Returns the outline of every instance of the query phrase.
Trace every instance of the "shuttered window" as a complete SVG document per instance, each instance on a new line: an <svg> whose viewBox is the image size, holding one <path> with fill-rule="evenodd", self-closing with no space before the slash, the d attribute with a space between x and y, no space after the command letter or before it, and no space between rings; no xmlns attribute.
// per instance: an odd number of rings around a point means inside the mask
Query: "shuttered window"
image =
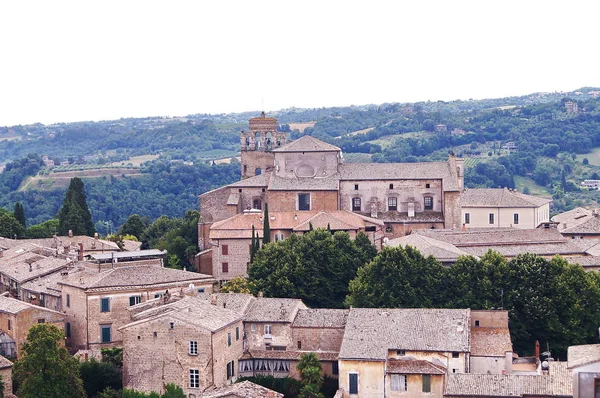
<svg viewBox="0 0 600 398"><path fill-rule="evenodd" d="M423 375L422 378L422 392L431 392L431 376L429 375Z"/></svg>
<svg viewBox="0 0 600 398"><path fill-rule="evenodd" d="M358 374L356 373L350 373L349 376L349 393L352 394L358 394Z"/></svg>
<svg viewBox="0 0 600 398"><path fill-rule="evenodd" d="M391 387L392 391L407 391L407 379L406 375L391 374Z"/></svg>

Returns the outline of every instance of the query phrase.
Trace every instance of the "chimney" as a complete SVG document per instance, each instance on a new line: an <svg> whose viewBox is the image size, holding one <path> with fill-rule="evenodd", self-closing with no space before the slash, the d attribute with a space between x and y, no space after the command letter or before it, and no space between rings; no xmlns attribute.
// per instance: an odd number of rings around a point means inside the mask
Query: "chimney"
<svg viewBox="0 0 600 398"><path fill-rule="evenodd" d="M79 261L83 261L84 256L83 243L79 243L78 260Z"/></svg>
<svg viewBox="0 0 600 398"><path fill-rule="evenodd" d="M259 292L258 293L257 298L263 298L263 292L261 291Z"/></svg>
<svg viewBox="0 0 600 398"><path fill-rule="evenodd" d="M65 245L63 246L64 252L64 254L68 254L69 252L69 247L70 249L69 245Z"/></svg>
<svg viewBox="0 0 600 398"><path fill-rule="evenodd" d="M540 345L539 340L536 340L535 345L535 356L536 358L540 358Z"/></svg>
<svg viewBox="0 0 600 398"><path fill-rule="evenodd" d="M211 294L211 302L210 300L211 305L216 305L217 303L217 295L215 294Z"/></svg>
<svg viewBox="0 0 600 398"><path fill-rule="evenodd" d="M462 231L466 231L467 229L466 225L464 222L462 225Z"/></svg>
<svg viewBox="0 0 600 398"><path fill-rule="evenodd" d="M68 236L72 238L73 236L73 231L71 230L68 231Z"/></svg>

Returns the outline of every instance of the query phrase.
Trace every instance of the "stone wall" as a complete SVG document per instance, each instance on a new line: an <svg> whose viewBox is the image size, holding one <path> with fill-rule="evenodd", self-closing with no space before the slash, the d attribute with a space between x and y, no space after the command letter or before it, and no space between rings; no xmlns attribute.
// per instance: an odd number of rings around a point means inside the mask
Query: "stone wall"
<svg viewBox="0 0 600 398"><path fill-rule="evenodd" d="M324 177L336 174L339 161L339 152L276 152L274 160L275 170L275 174L279 177L291 178L302 177Z"/></svg>
<svg viewBox="0 0 600 398"><path fill-rule="evenodd" d="M236 214L238 209L236 205L226 205L230 194L231 188L227 187L223 187L205 193L199 196L200 211L202 223L210 223L226 219Z"/></svg>
<svg viewBox="0 0 600 398"><path fill-rule="evenodd" d="M2 396L5 397L11 396L13 392L12 389L12 367L5 367L7 368L0 369L0 376L4 385L2 392L3 392Z"/></svg>
<svg viewBox="0 0 600 398"><path fill-rule="evenodd" d="M241 150L241 175L242 179L255 176L257 176L256 169L260 169L261 174L270 171L274 170L274 161L275 157L273 152L267 151L249 151Z"/></svg>
<svg viewBox="0 0 600 398"><path fill-rule="evenodd" d="M444 192L444 221L446 229L457 229L461 227L461 215L460 196L460 192Z"/></svg>
<svg viewBox="0 0 600 398"><path fill-rule="evenodd" d="M268 194L269 211L293 211L297 210L298 206L297 202L299 193L309 193L311 196L311 211L321 211L338 210L338 191L269 191Z"/></svg>
<svg viewBox="0 0 600 398"><path fill-rule="evenodd" d="M286 350L295 350L297 349L293 341L292 336L291 324L287 322L248 322L244 324L244 329L247 341L247 349L260 350L265 350L267 343L273 346L286 347ZM271 338L265 338L265 325L271 325Z"/></svg>
<svg viewBox="0 0 600 398"><path fill-rule="evenodd" d="M342 342L345 328L319 328L297 327L292 327L292 344L295 345L295 349L305 351L332 351L339 352Z"/></svg>
<svg viewBox="0 0 600 398"><path fill-rule="evenodd" d="M221 239L213 241L212 252L212 275L218 280L228 280L238 276L247 276L247 270L250 259L250 249L251 239ZM228 263L228 272L223 272L223 263ZM225 244L227 247L227 255L223 254Z"/></svg>

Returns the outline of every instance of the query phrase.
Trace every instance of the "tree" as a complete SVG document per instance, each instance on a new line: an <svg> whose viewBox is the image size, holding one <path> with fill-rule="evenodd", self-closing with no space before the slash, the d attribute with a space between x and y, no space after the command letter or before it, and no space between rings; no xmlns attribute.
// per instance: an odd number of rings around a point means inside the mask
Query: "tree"
<svg viewBox="0 0 600 398"><path fill-rule="evenodd" d="M66 193L62 206L58 213L59 227L58 231L60 235L67 235L71 230L74 235L81 235L94 236L95 230L91 215L87 203L86 195L83 181L75 176L71 181Z"/></svg>
<svg viewBox="0 0 600 398"><path fill-rule="evenodd" d="M13 239L13 238L22 236L24 232L24 229L22 225L14 216L14 215L4 209L0 209L0 236Z"/></svg>
<svg viewBox="0 0 600 398"><path fill-rule="evenodd" d="M34 326L30 329L27 338L27 342L23 343L21 350L23 356L15 365L15 378L19 383L18 396L24 398L52 397L57 398L82 398L86 396L79 373L78 362L60 343L65 337L63 332L54 325L47 323L42 323Z"/></svg>
<svg viewBox="0 0 600 398"><path fill-rule="evenodd" d="M268 205L266 202L264 207L265 207L263 219L263 245L270 243L271 240L270 223L268 211Z"/></svg>
<svg viewBox="0 0 600 398"><path fill-rule="evenodd" d="M79 365L79 370L83 383L84 388L88 398L94 398L99 397L99 394L107 388L117 389L121 388L122 384L121 374L113 363L107 362L100 362L93 358L91 360L83 362Z"/></svg>
<svg viewBox="0 0 600 398"><path fill-rule="evenodd" d="M251 264L254 260L255 255L257 250L256 249L256 243L257 239L255 231L255 227L256 226L252 225L252 236L251 240L250 257L250 262Z"/></svg>
<svg viewBox="0 0 600 398"><path fill-rule="evenodd" d="M323 398L323 395L320 390L323 383L322 370L322 365L316 354L311 352L303 354L298 362L297 367L300 373L301 379L303 386L299 393L299 397L304 398Z"/></svg>
<svg viewBox="0 0 600 398"><path fill-rule="evenodd" d="M20 202L16 202L15 204L14 211L14 216L19 222L22 226L24 229L26 226L26 221L25 214L23 206Z"/></svg>
<svg viewBox="0 0 600 398"><path fill-rule="evenodd" d="M50 238L57 234L59 225L59 220L55 218L43 222L39 224L33 225L26 229L25 233L25 237L30 239L41 238Z"/></svg>
<svg viewBox="0 0 600 398"><path fill-rule="evenodd" d="M583 158L583 162L582 160L583 165L589 165L589 161L588 158Z"/></svg>
<svg viewBox="0 0 600 398"><path fill-rule="evenodd" d="M138 214L132 214L127 220L120 228L118 232L119 235L132 235L139 239L141 238L144 231L148 226L142 219Z"/></svg>
<svg viewBox="0 0 600 398"><path fill-rule="evenodd" d="M232 292L235 293L239 293L252 294L256 292L256 288L254 283L245 278L241 276L237 276L229 280L224 283L219 292L226 293Z"/></svg>

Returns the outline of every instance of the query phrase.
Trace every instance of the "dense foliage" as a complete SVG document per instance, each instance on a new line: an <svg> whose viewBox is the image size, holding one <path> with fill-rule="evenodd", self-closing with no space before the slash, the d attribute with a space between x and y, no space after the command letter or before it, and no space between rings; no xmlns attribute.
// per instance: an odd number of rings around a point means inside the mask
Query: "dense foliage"
<svg viewBox="0 0 600 398"><path fill-rule="evenodd" d="M110 388L116 390L122 388L122 379L121 370L116 367L113 363L101 361L101 362L92 358L91 360L83 362L79 365L79 370L83 383L84 388L88 398L99 398L99 394L107 388Z"/></svg>
<svg viewBox="0 0 600 398"><path fill-rule="evenodd" d="M298 362L297 368L300 373L302 387L298 396L300 398L324 398L324 395L320 392L323 385L322 365L316 354L311 352L311 353L303 353Z"/></svg>
<svg viewBox="0 0 600 398"><path fill-rule="evenodd" d="M65 195L65 198L58 213L59 226L58 227L58 234L62 236L67 236L71 231L73 235L84 235L93 236L95 232L91 214L87 204L87 200L83 182L80 178L74 177L71 181Z"/></svg>
<svg viewBox="0 0 600 398"><path fill-rule="evenodd" d="M14 377L19 382L18 396L24 398L38 398L42 397L65 398L82 398L87 397L79 374L78 361L68 353L61 343L64 339L64 332L53 325L48 323L40 323L29 329L26 342L22 344L21 349L22 357L16 363L14 369Z"/></svg>
<svg viewBox="0 0 600 398"><path fill-rule="evenodd" d="M343 307L343 301L348 292L348 282L356 276L358 268L372 259L376 250L365 234L359 234L355 240L350 239L349 233L337 232L332 235L328 230L318 229L302 235L293 234L286 240L266 244L258 252L249 268L249 279L256 291L261 291L268 297L285 297L302 299L309 307L338 308Z"/></svg>
<svg viewBox="0 0 600 398"><path fill-rule="evenodd" d="M508 262L500 255L491 251L479 260L472 257L462 257L451 267L444 267L432 257L425 258L416 250L409 246L383 249L372 262L358 270L357 277L350 282L347 304L360 307L440 308L505 309L509 312L510 327L514 350L522 354L533 352L534 342L538 339L544 347L548 344L553 352L563 358L569 345L592 343L597 340L597 328L600 322L600 274L595 272L585 272L581 266L570 264L559 256L549 260L530 254L522 254Z"/></svg>

